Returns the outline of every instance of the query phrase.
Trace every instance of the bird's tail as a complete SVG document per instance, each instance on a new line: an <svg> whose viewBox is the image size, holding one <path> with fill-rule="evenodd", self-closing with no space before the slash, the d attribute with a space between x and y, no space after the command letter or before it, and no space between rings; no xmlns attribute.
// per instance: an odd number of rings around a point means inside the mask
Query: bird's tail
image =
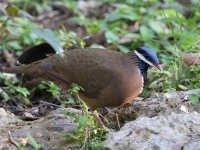
<svg viewBox="0 0 200 150"><path fill-rule="evenodd" d="M38 64L26 64L28 65L18 66L7 68L6 68L2 71L6 73L12 73L10 74L17 73L22 73L27 74L34 77L38 77L38 76L42 77L43 75L43 73L41 69Z"/></svg>

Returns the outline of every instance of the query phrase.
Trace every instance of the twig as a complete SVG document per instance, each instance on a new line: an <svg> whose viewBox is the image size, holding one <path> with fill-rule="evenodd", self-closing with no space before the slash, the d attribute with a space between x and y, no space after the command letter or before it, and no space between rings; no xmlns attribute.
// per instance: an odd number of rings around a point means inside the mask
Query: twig
<svg viewBox="0 0 200 150"><path fill-rule="evenodd" d="M120 125L119 121L118 114L116 114L116 118L119 130L121 128Z"/></svg>
<svg viewBox="0 0 200 150"><path fill-rule="evenodd" d="M40 108L46 105L47 104L42 104L42 105L32 108L29 110L24 112L32 113L30 112L33 112L35 110Z"/></svg>
<svg viewBox="0 0 200 150"><path fill-rule="evenodd" d="M1 87L1 89L5 90L9 90L11 88L9 87Z"/></svg>
<svg viewBox="0 0 200 150"><path fill-rule="evenodd" d="M10 131L8 131L8 139L14 146L19 147L19 144L13 139Z"/></svg>
<svg viewBox="0 0 200 150"><path fill-rule="evenodd" d="M51 11L53 12L48 13L50 12L44 13L42 14L35 19L37 22L38 20L38 22L43 20L47 18L50 19L52 18L60 15L60 12L58 11Z"/></svg>
<svg viewBox="0 0 200 150"><path fill-rule="evenodd" d="M42 103L54 106L61 108L63 108L61 106L47 102L43 101L40 101L40 103Z"/></svg>
<svg viewBox="0 0 200 150"><path fill-rule="evenodd" d="M90 133L86 133L84 140L84 143L80 150L84 150L84 148L85 148L88 137L88 134ZM87 131L89 132L89 130ZM88 127L87 128L88 130Z"/></svg>
<svg viewBox="0 0 200 150"><path fill-rule="evenodd" d="M5 22L4 22L0 28L0 31L2 31L3 28L6 27L6 24L10 18L11 17L8 17ZM1 33L2 32L0 32L0 33Z"/></svg>

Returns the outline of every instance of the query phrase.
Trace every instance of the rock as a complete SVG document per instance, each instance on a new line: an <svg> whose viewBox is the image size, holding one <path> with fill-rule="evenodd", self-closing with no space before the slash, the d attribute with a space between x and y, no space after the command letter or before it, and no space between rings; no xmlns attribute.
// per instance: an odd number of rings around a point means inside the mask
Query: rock
<svg viewBox="0 0 200 150"><path fill-rule="evenodd" d="M152 117L160 115L170 115L172 112L177 113L191 113L193 114L200 113L200 103L198 103L194 105L192 105L188 96L188 94L192 93L196 94L200 93L200 89L194 89L196 90L186 91L177 92L165 93L155 94L150 97L151 98L143 99L137 99L133 101L129 104L116 108L109 110L109 113L104 117L110 122L109 126L113 128L116 128L117 124L116 114L118 114L118 119L122 127L125 123L135 120L137 118L145 116L148 117Z"/></svg>
<svg viewBox="0 0 200 150"><path fill-rule="evenodd" d="M13 114L8 111L6 111L2 108L0 108L0 129L5 127L9 124L19 122L20 120Z"/></svg>
<svg viewBox="0 0 200 150"><path fill-rule="evenodd" d="M62 138L57 138L59 137L66 134L71 133L75 130L76 130L78 126L77 124L73 122L74 118L70 116L64 115L63 112L71 112L69 113L76 112L74 113L79 114L83 113L79 110L71 108L61 108L54 111L53 111L45 117L43 117L37 120L29 122L22 121L19 123L17 123L13 121L8 125L3 128L0 129L0 149L3 148L8 148L12 150L16 149L16 147L8 146L11 144L8 140L8 131L10 131L13 139L19 144L20 144L23 139L27 137L27 133L30 133L37 143L41 145L44 150L65 148L66 150L68 147L72 147L76 145L78 145L74 142L70 142L66 140L68 139ZM4 113L3 117L4 116L9 118L7 114ZM12 113L13 117L16 117L13 115Z"/></svg>
<svg viewBox="0 0 200 150"><path fill-rule="evenodd" d="M13 126L17 126L14 124L19 124L17 123L21 122L15 115L7 111L6 111L2 108L0 108L0 149L3 149L16 150L16 147L12 145L9 145L8 140L8 130L10 130L6 127L10 126L12 128Z"/></svg>
<svg viewBox="0 0 200 150"><path fill-rule="evenodd" d="M187 150L200 150L200 115L194 114L177 114L173 113L168 116L157 116L152 118L144 117L139 118L134 121L125 124L123 128L118 132L110 133L106 141L103 142L104 147L111 150L123 150L121 149L131 150L182 150L180 149Z"/></svg>

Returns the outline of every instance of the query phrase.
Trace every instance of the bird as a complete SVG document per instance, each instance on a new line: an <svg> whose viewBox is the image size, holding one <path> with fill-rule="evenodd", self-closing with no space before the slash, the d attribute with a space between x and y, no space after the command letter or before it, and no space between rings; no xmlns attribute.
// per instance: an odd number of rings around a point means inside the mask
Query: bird
<svg viewBox="0 0 200 150"><path fill-rule="evenodd" d="M153 66L162 71L162 69L159 63L158 58L154 50L150 48L141 46L125 54L120 52L106 49L90 48L68 50L63 52L64 56L57 54L53 55L41 60L28 64L21 66L17 66L3 69L5 73L22 73L27 74L45 81L51 81L65 90L69 90L71 88L71 84L76 84L85 90L79 90L78 93L80 97L89 107L92 112L94 118L99 122L100 126L105 126L101 119L96 112L97 109L103 107L117 107L131 102L143 91L144 81L147 77L147 71L150 66Z"/></svg>

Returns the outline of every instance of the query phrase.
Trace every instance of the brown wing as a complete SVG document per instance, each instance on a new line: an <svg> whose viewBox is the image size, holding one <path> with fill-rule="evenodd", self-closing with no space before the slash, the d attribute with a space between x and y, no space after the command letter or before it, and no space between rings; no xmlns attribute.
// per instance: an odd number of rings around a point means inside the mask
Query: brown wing
<svg viewBox="0 0 200 150"><path fill-rule="evenodd" d="M108 86L110 82L113 78L113 75L117 67L117 62L116 62L118 54L119 55L123 55L120 53L106 50L92 49L87 49L83 50L77 49L78 50L73 50L65 52L65 55L63 59L60 55L55 55L44 60L40 63L41 69L51 78L64 84L68 84L75 83L82 87L83 87L86 92L90 93L90 97L94 96L99 94L100 91Z"/></svg>

